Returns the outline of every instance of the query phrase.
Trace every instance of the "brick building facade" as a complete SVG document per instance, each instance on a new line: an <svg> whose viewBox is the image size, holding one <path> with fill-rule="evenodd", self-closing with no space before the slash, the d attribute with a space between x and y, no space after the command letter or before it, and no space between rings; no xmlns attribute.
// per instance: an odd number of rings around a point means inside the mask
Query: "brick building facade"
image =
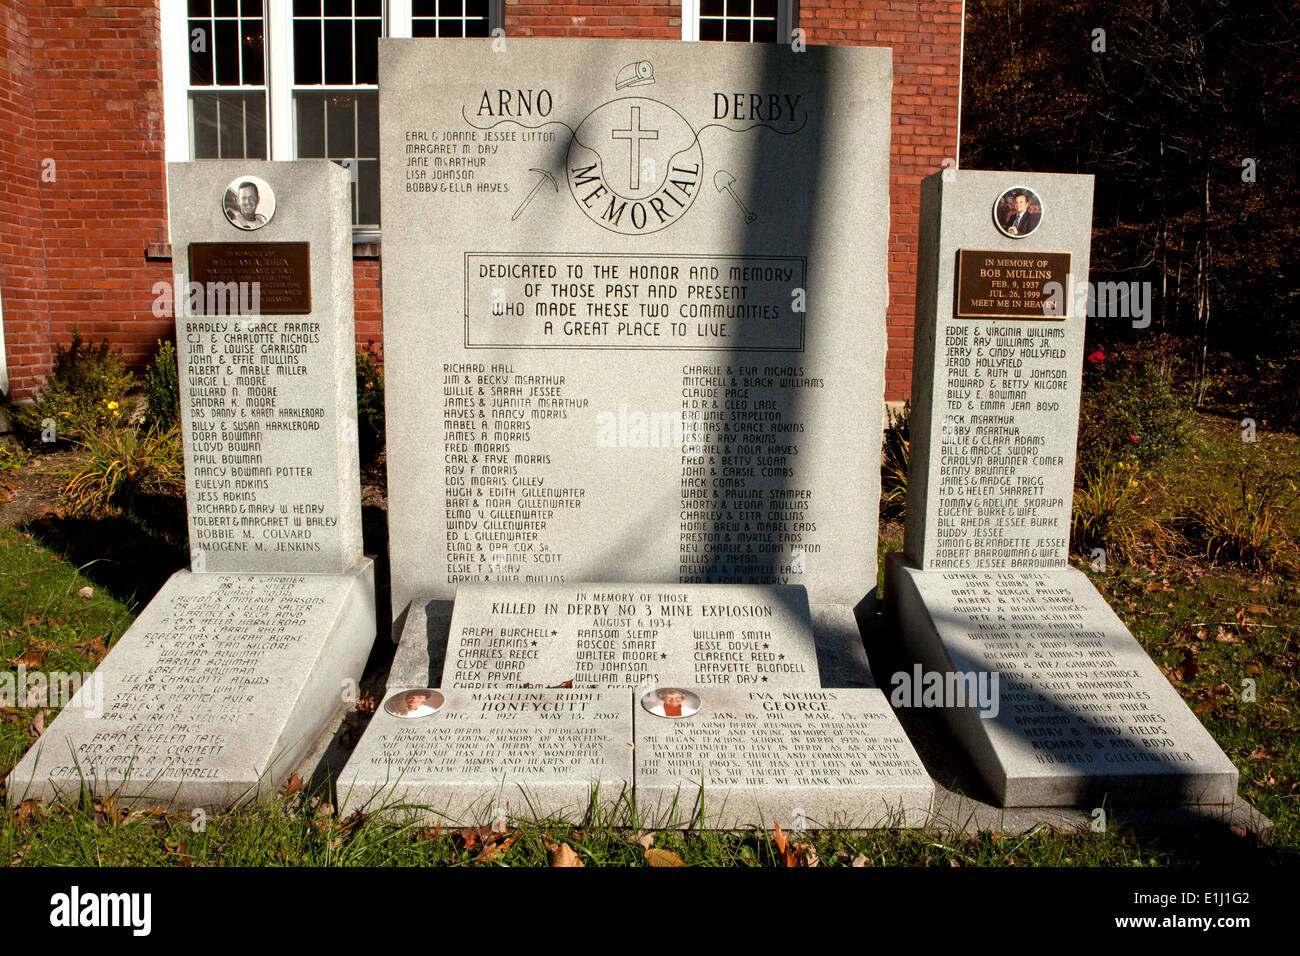
<svg viewBox="0 0 1300 956"><path fill-rule="evenodd" d="M245 90L269 103L266 140L271 158L289 158L294 139L275 125L277 69L269 53L301 36L282 24L321 4L312 0L0 0L0 172L7 186L10 217L0 245L0 319L3 323L3 354L11 398L29 395L49 370L53 342L68 343L75 325L88 340L109 339L137 367L149 362L159 339L172 335L171 318L155 315L156 284L170 279L165 161L204 155L190 126L205 90ZM958 0L803 0L746 0L748 17L723 16L722 0L554 3L481 0L482 24L470 22L474 0L465 0L457 21L431 0L353 0L325 0L324 16L348 6L357 54L350 85L362 89L363 24L398 37L459 29L467 36L503 28L506 36L563 36L674 39L719 36L763 39L780 27L798 28L808 44L892 46L894 79L891 147L890 298L886 398L899 400L909 395L920 179L958 158L963 3ZM241 73L242 87L203 87L196 81L193 51L185 48L196 23L215 25L214 46L223 42L220 21L230 10L247 46L252 22L259 57L265 28L267 58L260 86ZM382 344L381 241L359 226L354 260L357 342ZM310 96L312 87L299 75L292 77L295 95ZM174 64L189 62L189 84ZM327 44L333 27L321 21Z"/></svg>

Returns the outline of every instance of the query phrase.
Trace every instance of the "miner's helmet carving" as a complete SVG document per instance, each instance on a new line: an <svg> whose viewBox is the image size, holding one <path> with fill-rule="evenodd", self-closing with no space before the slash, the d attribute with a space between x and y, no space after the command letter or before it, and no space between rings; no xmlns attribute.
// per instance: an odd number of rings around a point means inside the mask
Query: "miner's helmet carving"
<svg viewBox="0 0 1300 956"><path fill-rule="evenodd" d="M655 83L652 63L644 60L629 64L622 68L617 75L615 85L617 90L648 85Z"/></svg>

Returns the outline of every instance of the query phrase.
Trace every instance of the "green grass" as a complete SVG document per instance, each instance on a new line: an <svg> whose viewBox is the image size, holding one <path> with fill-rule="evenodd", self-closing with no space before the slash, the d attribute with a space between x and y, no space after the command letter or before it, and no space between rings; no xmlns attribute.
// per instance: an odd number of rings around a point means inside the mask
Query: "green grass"
<svg viewBox="0 0 1300 956"><path fill-rule="evenodd" d="M0 526L0 658L11 671L22 661L28 671L93 671L107 649L128 628L140 607L114 598L59 553L49 550L30 534ZM9 706L0 709L0 771L7 772L33 743L32 724L39 713L47 724L55 711ZM78 593L87 585L94 589L89 599Z"/></svg>
<svg viewBox="0 0 1300 956"><path fill-rule="evenodd" d="M685 865L786 867L787 863L769 832L663 831L651 834L610 825L608 818L594 823L516 822L499 838L484 829L446 829L417 822L398 824L376 816L336 819L325 804L293 797L203 818L145 810L132 813L102 801L67 807L25 809L0 816L0 859L12 865L159 866L548 866L550 848L565 843L586 866L647 866L645 838L650 845L677 855ZM829 831L790 835L792 856L802 864L878 866L1162 866L1185 861L1179 855L1136 838L1131 832L1066 833L1047 827L1027 835L1013 836L984 831L958 840L923 831L877 831L862 836Z"/></svg>

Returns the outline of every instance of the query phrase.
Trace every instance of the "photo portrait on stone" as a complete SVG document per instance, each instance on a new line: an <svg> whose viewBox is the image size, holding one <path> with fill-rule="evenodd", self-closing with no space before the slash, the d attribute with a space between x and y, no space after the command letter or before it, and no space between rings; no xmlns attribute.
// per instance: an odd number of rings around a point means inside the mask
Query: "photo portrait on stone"
<svg viewBox="0 0 1300 956"><path fill-rule="evenodd" d="M679 688L664 687L650 690L641 697L641 705L649 712L657 716L673 718L689 717L698 712L701 702L699 696L692 692Z"/></svg>
<svg viewBox="0 0 1300 956"><path fill-rule="evenodd" d="M391 715L404 718L415 718L429 716L441 709L445 702L444 694L429 688L412 688L393 695L385 703L385 709Z"/></svg>
<svg viewBox="0 0 1300 956"><path fill-rule="evenodd" d="M276 201L273 190L265 180L255 176L240 176L228 185L223 198L223 211L227 219L237 228L247 231L257 230L269 223L275 212Z"/></svg>
<svg viewBox="0 0 1300 956"><path fill-rule="evenodd" d="M1025 238L1037 228L1041 221L1043 213L1042 202L1032 190L1022 187L1012 187L1001 194L995 203L993 213L995 224L1003 234L1016 239Z"/></svg>

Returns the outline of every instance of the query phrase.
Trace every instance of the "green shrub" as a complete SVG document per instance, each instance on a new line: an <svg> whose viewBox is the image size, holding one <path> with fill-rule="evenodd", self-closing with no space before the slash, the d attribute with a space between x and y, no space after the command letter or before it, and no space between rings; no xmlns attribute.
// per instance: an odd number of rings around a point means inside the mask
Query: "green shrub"
<svg viewBox="0 0 1300 956"><path fill-rule="evenodd" d="M1176 393L1173 382L1173 364L1166 350L1156 345L1144 352L1138 349L1109 346L1106 351L1097 348L1089 354L1085 364L1078 438L1078 466L1081 471L1098 471L1121 460L1133 463L1146 470L1188 447L1193 428L1193 417L1188 403Z"/></svg>
<svg viewBox="0 0 1300 956"><path fill-rule="evenodd" d="M102 512L114 507L127 508L138 495L176 493L184 490L183 454L180 425L175 424L167 429L138 429L128 426L109 427L89 434L78 440L77 445L88 453L88 460L72 474L62 491L73 514Z"/></svg>
<svg viewBox="0 0 1300 956"><path fill-rule="evenodd" d="M53 421L53 438L57 441L78 440L129 417L123 403L125 395L139 383L127 369L122 354L105 340L98 347L84 343L78 330L74 328L70 347L66 349L56 343L53 366L33 405L16 407L11 411L15 429L27 442L40 442L51 437L44 422Z"/></svg>
<svg viewBox="0 0 1300 956"><path fill-rule="evenodd" d="M1074 492L1071 521L1072 544L1075 549L1088 552L1096 548L1105 549L1108 560L1130 562L1144 549L1164 557L1177 540L1176 535L1153 507L1151 490L1135 464L1121 461L1081 472Z"/></svg>
<svg viewBox="0 0 1300 956"><path fill-rule="evenodd" d="M887 424L883 438L881 460L882 501L881 506L882 517L902 518L906 512L908 477L910 457L910 402L906 402L901 412L887 408Z"/></svg>
<svg viewBox="0 0 1300 956"><path fill-rule="evenodd" d="M366 469L374 466L385 447L384 379L380 355L373 349L373 343L368 343L366 347L356 351L356 367L359 452L361 467Z"/></svg>
<svg viewBox="0 0 1300 956"><path fill-rule="evenodd" d="M148 408L148 422L151 427L165 431L180 421L180 398L177 360L175 348L170 342L159 340L157 353L145 376L145 391Z"/></svg>
<svg viewBox="0 0 1300 956"><path fill-rule="evenodd" d="M1187 500L1186 534L1200 544L1206 557L1214 561L1225 560L1255 569L1294 572L1300 569L1300 549L1286 526L1286 514L1297 505L1297 488L1294 479L1278 470L1243 457L1233 487L1226 493L1216 490Z"/></svg>

